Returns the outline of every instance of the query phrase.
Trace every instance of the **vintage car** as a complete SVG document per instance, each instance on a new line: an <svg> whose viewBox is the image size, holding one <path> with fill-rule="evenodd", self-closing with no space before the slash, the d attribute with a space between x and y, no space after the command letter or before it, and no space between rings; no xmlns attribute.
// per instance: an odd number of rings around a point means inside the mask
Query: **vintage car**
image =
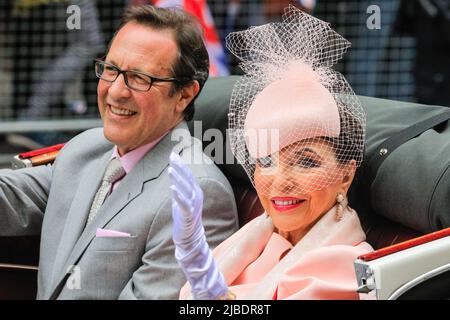
<svg viewBox="0 0 450 320"><path fill-rule="evenodd" d="M438 299L450 297L450 230L433 233L450 225L450 192L450 129L448 125L450 110L445 107L423 105L366 97L359 97L367 115L367 129L365 159L350 190L349 203L358 212L369 243L376 249L382 249L374 254L360 258L355 263L355 272L362 298L381 299ZM234 190L241 226L264 211L254 189L242 168L232 156L226 131L228 124L228 105L233 85L238 76L209 79L196 104L196 116L189 124L192 134L203 141L205 152L213 159L229 180ZM36 293L39 252L39 236L18 236L0 237L0 299L33 299ZM59 147L49 150L44 150L46 160L32 161L32 157L41 155L35 153L15 158L15 167L39 165L51 160Z"/></svg>

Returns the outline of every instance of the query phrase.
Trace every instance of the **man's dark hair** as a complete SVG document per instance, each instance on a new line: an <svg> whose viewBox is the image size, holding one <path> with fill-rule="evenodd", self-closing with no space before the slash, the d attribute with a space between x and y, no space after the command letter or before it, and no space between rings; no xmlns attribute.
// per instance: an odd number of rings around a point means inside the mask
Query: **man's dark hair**
<svg viewBox="0 0 450 320"><path fill-rule="evenodd" d="M199 93L193 99L184 111L184 119L189 122L193 117L195 110L194 102L198 95L201 91L209 75L209 57L204 42L202 27L195 17L179 9L171 8L161 8L148 5L142 6L132 6L126 9L120 26L116 33L127 23L133 22L159 30L163 30L167 29L172 30L178 49L178 54L173 66L174 77L182 80L175 82L169 95L172 95L194 80L198 81L200 88Z"/></svg>

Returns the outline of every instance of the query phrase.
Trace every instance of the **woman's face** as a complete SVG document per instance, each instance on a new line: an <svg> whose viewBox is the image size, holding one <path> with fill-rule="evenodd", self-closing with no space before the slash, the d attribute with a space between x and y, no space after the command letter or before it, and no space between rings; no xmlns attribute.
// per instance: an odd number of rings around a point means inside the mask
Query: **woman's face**
<svg viewBox="0 0 450 320"><path fill-rule="evenodd" d="M263 159L258 159L254 175L255 186L260 200L265 210L271 217L275 227L281 232L285 233L299 230L308 231L314 223L336 203L336 198L339 192L346 194L355 173L356 163L353 159L346 165L339 164L336 160L334 149L325 139L315 138L297 143L284 148L279 152Z"/></svg>

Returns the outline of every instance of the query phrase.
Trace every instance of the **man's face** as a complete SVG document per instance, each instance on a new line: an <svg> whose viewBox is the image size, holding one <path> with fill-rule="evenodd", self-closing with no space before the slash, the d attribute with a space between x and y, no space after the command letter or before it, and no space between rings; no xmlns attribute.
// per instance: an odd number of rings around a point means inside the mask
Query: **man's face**
<svg viewBox="0 0 450 320"><path fill-rule="evenodd" d="M172 97L168 96L173 83L167 82L154 82L148 92L141 92L130 89L126 86L123 73L113 83L99 79L97 91L99 111L103 121L105 137L117 146L121 155L158 138L175 126L182 118L182 112L184 108L177 107L179 103L179 94L175 93ZM171 30L156 30L130 21L115 36L105 60L123 70L131 70L143 72L159 78L167 78L175 76L171 70L177 55L178 49Z"/></svg>

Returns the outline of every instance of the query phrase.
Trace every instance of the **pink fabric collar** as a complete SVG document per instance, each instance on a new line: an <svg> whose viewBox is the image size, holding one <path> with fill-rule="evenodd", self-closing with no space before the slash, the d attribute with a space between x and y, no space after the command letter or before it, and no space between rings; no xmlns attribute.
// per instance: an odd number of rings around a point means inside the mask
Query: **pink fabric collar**
<svg viewBox="0 0 450 320"><path fill-rule="evenodd" d="M157 139L149 143L130 151L122 156L119 155L117 146L114 146L112 156L111 154L111 159L116 158L116 157L120 160L123 167L127 175L136 165L144 156L146 154L159 142L160 142L167 132Z"/></svg>

